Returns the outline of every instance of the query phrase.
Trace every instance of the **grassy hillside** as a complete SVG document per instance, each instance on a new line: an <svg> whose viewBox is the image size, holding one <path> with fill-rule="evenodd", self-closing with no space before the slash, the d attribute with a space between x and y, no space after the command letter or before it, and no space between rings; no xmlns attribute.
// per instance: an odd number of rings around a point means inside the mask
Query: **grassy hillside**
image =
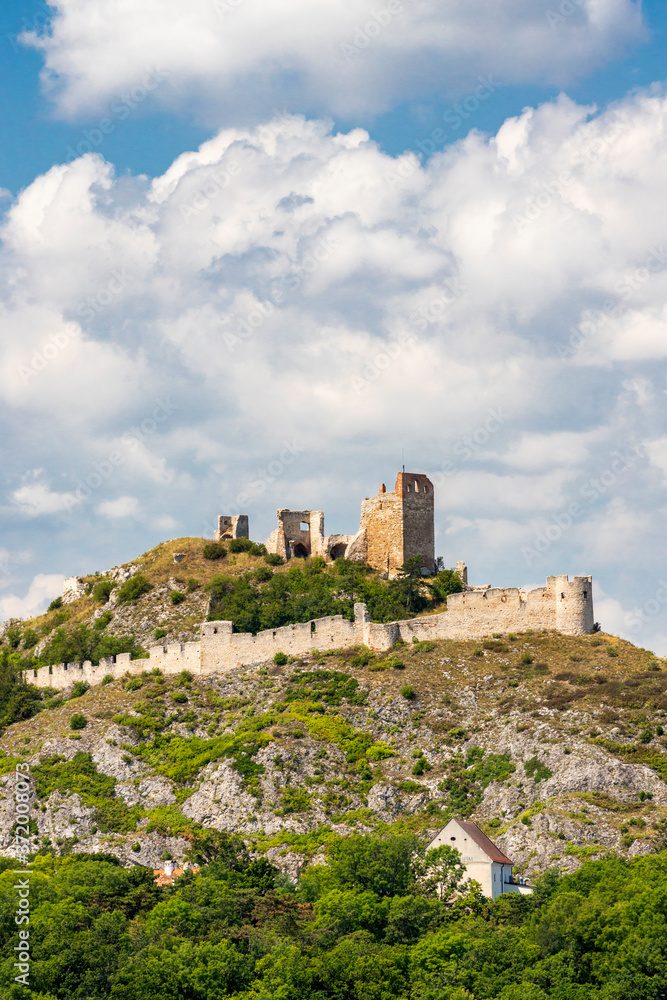
<svg viewBox="0 0 667 1000"><path fill-rule="evenodd" d="M584 858L616 853L631 856L661 848L667 827L667 669L651 653L605 635L576 638L550 633L528 633L473 642L416 643L379 658L363 648L214 677L161 677L157 672L51 698L37 716L9 726L0 741L3 769L10 773L16 759L29 760L39 775L38 844L43 851L107 850L128 862L156 863L165 851L186 858L197 831L214 828L240 834L251 847L294 873L336 834L388 830L414 833L427 841L451 815L471 816L508 850L521 869L533 874L555 864L570 871ZM75 714L84 718L83 729L71 729Z"/></svg>

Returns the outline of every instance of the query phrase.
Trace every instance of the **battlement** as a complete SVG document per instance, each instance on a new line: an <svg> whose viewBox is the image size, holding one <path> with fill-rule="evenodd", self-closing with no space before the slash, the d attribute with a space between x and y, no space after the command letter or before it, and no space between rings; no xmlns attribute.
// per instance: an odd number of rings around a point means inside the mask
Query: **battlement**
<svg viewBox="0 0 667 1000"><path fill-rule="evenodd" d="M488 634L547 629L570 635L583 635L594 631L592 577L553 576L548 578L545 586L528 591L517 588L488 588L449 595L447 610L435 615L389 623L372 623L365 604L355 604L353 622L337 614L256 633L235 633L231 621L214 621L201 624L201 641L150 647L148 658L131 659L129 652L105 659L95 666L89 662L60 664L26 672L26 680L41 688L63 689L79 680L98 685L107 674L115 679L159 668L164 674L176 674L185 669L196 675L221 674L239 667L256 665L272 660L278 651L292 657L307 655L314 649L325 650L363 644L379 652L390 650L398 639L405 641L435 639L478 639Z"/></svg>

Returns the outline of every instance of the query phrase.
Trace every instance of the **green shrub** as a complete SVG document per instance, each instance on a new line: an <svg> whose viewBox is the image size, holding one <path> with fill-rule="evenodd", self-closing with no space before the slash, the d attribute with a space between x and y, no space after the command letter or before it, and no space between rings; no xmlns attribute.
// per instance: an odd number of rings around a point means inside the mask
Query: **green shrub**
<svg viewBox="0 0 667 1000"><path fill-rule="evenodd" d="M250 552L255 545L249 538L243 537L232 539L229 544L229 551L234 554L245 552Z"/></svg>
<svg viewBox="0 0 667 1000"><path fill-rule="evenodd" d="M357 668L366 666L376 659L376 654L366 647L364 647L350 659L350 665Z"/></svg>
<svg viewBox="0 0 667 1000"><path fill-rule="evenodd" d="M413 700L417 697L414 687L410 685L403 685L400 690L402 697L407 700Z"/></svg>
<svg viewBox="0 0 667 1000"><path fill-rule="evenodd" d="M62 597L60 596L54 599L49 605L46 612L50 612L61 608L63 604Z"/></svg>
<svg viewBox="0 0 667 1000"><path fill-rule="evenodd" d="M111 674L106 674L102 680L101 682L102 686L108 685L108 684L113 682L114 678Z"/></svg>
<svg viewBox="0 0 667 1000"><path fill-rule="evenodd" d="M70 729L75 730L79 730L84 729L87 725L87 718L83 714L79 713L75 713L70 719Z"/></svg>
<svg viewBox="0 0 667 1000"><path fill-rule="evenodd" d="M104 604L108 602L111 593L114 588L114 582L109 578L104 578L95 584L92 590L92 597L94 601Z"/></svg>
<svg viewBox="0 0 667 1000"><path fill-rule="evenodd" d="M548 780L552 775L551 770L535 756L524 764L524 770L527 777L533 777L535 783L539 783L542 780Z"/></svg>
<svg viewBox="0 0 667 1000"><path fill-rule="evenodd" d="M173 605L178 605L182 603L186 600L186 596L183 592L177 591L172 591L170 594L170 600Z"/></svg>
<svg viewBox="0 0 667 1000"><path fill-rule="evenodd" d="M192 593L198 589L200 585L198 581L194 578L190 577L187 581L186 589L187 593Z"/></svg>
<svg viewBox="0 0 667 1000"><path fill-rule="evenodd" d="M227 554L227 548L219 542L210 542L205 544L202 550L203 558L210 561L215 561L225 558Z"/></svg>
<svg viewBox="0 0 667 1000"><path fill-rule="evenodd" d="M133 852L138 853L141 851L141 845L139 842L135 842L132 846L131 849Z"/></svg>
<svg viewBox="0 0 667 1000"><path fill-rule="evenodd" d="M254 579L258 582L265 582L271 579L273 575L273 571L271 569L268 565L261 565L254 571Z"/></svg>
<svg viewBox="0 0 667 1000"><path fill-rule="evenodd" d="M159 627L154 630L154 640L157 641L163 638L168 634L167 629L163 628L164 627Z"/></svg>
<svg viewBox="0 0 667 1000"><path fill-rule="evenodd" d="M186 693L181 691L177 691L172 694L173 701L179 704L187 703L188 699Z"/></svg>
<svg viewBox="0 0 667 1000"><path fill-rule="evenodd" d="M480 648L476 648L473 652L473 656L476 657L483 657L484 655L484 650Z"/></svg>
<svg viewBox="0 0 667 1000"><path fill-rule="evenodd" d="M193 675L188 670L183 670L178 676L176 680L176 686L187 686L191 684L193 679Z"/></svg>
<svg viewBox="0 0 667 1000"><path fill-rule="evenodd" d="M19 626L12 626L6 631L5 638L12 649L18 649L21 642L21 631Z"/></svg>
<svg viewBox="0 0 667 1000"><path fill-rule="evenodd" d="M615 648L611 646L607 648L607 652L608 656L613 657L611 658L618 657L618 650Z"/></svg>
<svg viewBox="0 0 667 1000"><path fill-rule="evenodd" d="M277 665L284 665L288 663L288 658L286 654L280 651L275 654L273 658L273 662Z"/></svg>
<svg viewBox="0 0 667 1000"><path fill-rule="evenodd" d="M431 770L431 765L425 757L420 757L416 762L412 770L412 774L415 776L419 776L423 774L427 771Z"/></svg>
<svg viewBox="0 0 667 1000"><path fill-rule="evenodd" d="M276 553L268 553L264 558L265 562L270 566L275 566L282 565L284 561L282 557Z"/></svg>
<svg viewBox="0 0 667 1000"><path fill-rule="evenodd" d="M70 696L70 700L80 697L87 692L90 686L87 682L83 681L77 681L73 686L72 692Z"/></svg>
<svg viewBox="0 0 667 1000"><path fill-rule="evenodd" d="M143 680L139 677L132 677L124 682L124 686L125 690L130 691L140 690L143 686Z"/></svg>
<svg viewBox="0 0 667 1000"><path fill-rule="evenodd" d="M98 631L103 631L112 619L113 615L111 611L107 611L94 620L93 625L94 629Z"/></svg>
<svg viewBox="0 0 667 1000"><path fill-rule="evenodd" d="M640 743L646 744L652 741L654 735L651 729L647 728L648 729L643 730L639 737Z"/></svg>
<svg viewBox="0 0 667 1000"><path fill-rule="evenodd" d="M39 639L37 632L33 629L29 629L23 634L22 641L23 649L31 649L38 643Z"/></svg>
<svg viewBox="0 0 667 1000"><path fill-rule="evenodd" d="M152 589L150 582L143 574L137 573L123 584L118 591L118 604L122 605L134 603L142 596Z"/></svg>
<svg viewBox="0 0 667 1000"><path fill-rule="evenodd" d="M520 658L520 662L527 665L533 663L533 657L528 652L524 652Z"/></svg>
<svg viewBox="0 0 667 1000"><path fill-rule="evenodd" d="M126 652L130 652L133 658L139 658L147 654L135 641L133 637L124 637L102 634L86 624L80 624L67 633L63 628L57 630L39 658L42 665L66 662L78 662L89 660L96 665L100 659Z"/></svg>

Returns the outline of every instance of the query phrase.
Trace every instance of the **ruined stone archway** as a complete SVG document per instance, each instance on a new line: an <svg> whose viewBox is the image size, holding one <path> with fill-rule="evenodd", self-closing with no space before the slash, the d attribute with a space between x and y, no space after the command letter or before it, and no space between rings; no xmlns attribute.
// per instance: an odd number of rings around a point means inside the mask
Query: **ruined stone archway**
<svg viewBox="0 0 667 1000"><path fill-rule="evenodd" d="M331 547L330 552L330 558L334 560L345 557L345 555L347 548L347 542L342 542L336 544Z"/></svg>
<svg viewBox="0 0 667 1000"><path fill-rule="evenodd" d="M300 542L295 542L293 545L293 554L292 552L294 558L308 558L310 554L307 547L304 543Z"/></svg>

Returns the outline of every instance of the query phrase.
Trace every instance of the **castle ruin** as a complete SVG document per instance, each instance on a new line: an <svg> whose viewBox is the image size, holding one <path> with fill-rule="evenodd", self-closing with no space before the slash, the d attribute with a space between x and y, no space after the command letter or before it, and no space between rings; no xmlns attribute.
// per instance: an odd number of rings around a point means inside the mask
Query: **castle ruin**
<svg viewBox="0 0 667 1000"><path fill-rule="evenodd" d="M363 644L378 653L388 652L399 639L405 642L445 639L460 640L478 639L485 635L543 629L559 631L568 635L583 635L593 632L594 621L591 577L547 577L546 586L527 591L516 588L476 588L448 596L446 610L437 614L388 623L372 623L365 604L355 603L353 622L339 615L262 631L256 634L235 632L231 621L203 622L199 641L151 647L148 659L132 659L129 653L107 658L95 666L89 662L60 664L27 671L24 679L41 688L62 689L79 680L98 685L107 674L114 678L158 668L165 674L176 674L185 669L196 675L220 674L244 666L260 665L272 659L278 652L299 657L317 650L339 649Z"/></svg>
<svg viewBox="0 0 667 1000"><path fill-rule="evenodd" d="M424 573L432 574L435 564L434 529L434 486L425 474L399 472L393 492L388 492L385 485L381 483L377 496L362 501L359 531L354 535L324 535L324 513L320 511L281 509L277 511L278 525L266 541L267 550L286 559L319 555L330 561L343 557L349 560L364 562L388 577L395 577L408 559L419 558Z"/></svg>
<svg viewBox="0 0 667 1000"><path fill-rule="evenodd" d="M536 630L554 630L573 637L594 632L592 577L548 576L545 586L532 589L468 586L467 565L458 561L457 568L463 584L463 592L448 595L446 611L392 623L373 623L364 603L355 603L353 621L338 615L261 631L257 634L235 633L232 621L202 622L199 641L151 647L148 658L132 659L129 653L103 659L98 663L64 663L25 672L25 678L38 687L62 689L79 680L98 685L107 675L116 678L156 668L169 675L186 669L197 675L225 673L238 667L259 665L272 659L278 653L300 657L317 650L341 649L363 644L379 654L389 651L397 641L450 640L477 640L487 635ZM434 541L434 487L426 475L400 472L393 493L382 484L377 495L362 502L360 525L357 534L325 536L323 511L278 509L278 525L267 541L267 549L287 560L319 555L331 561L341 557L367 563L387 577L397 576L406 561L418 557L426 573L435 570ZM247 515L220 515L215 540L249 536Z"/></svg>

